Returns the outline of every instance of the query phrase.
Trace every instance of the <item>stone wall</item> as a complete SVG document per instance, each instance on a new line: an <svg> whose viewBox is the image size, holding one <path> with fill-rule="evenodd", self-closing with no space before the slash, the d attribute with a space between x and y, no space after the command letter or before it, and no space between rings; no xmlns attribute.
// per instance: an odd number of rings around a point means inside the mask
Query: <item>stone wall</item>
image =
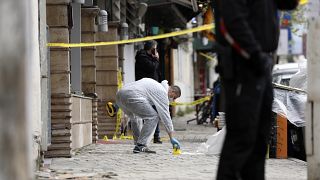
<svg viewBox="0 0 320 180"><path fill-rule="evenodd" d="M72 101L72 109L71 116L72 114L71 127L72 134L71 138L72 140L71 148L74 149L80 148L84 146L88 145L92 143L92 99L90 98L86 98L79 96L77 96L73 95L71 99Z"/></svg>

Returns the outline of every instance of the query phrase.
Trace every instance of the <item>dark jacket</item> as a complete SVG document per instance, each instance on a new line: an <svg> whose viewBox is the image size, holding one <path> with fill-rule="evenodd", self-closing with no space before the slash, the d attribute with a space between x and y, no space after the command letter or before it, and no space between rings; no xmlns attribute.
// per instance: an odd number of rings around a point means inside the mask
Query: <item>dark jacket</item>
<svg viewBox="0 0 320 180"><path fill-rule="evenodd" d="M224 45L228 45L228 44L222 35L220 29L220 20L223 19L226 28L229 33L232 37L239 45L243 49L250 54L254 54L258 52L274 52L277 48L279 36L279 21L277 15L277 9L286 10L291 10L295 8L298 4L298 0L215 0L212 1L214 9L216 20L216 28L217 40L220 44Z"/></svg>
<svg viewBox="0 0 320 180"><path fill-rule="evenodd" d="M159 82L161 81L161 77L159 64L159 60L158 60L147 53L146 50L143 49L138 51L135 57L136 61L135 66L135 79L138 80L139 80L143 78L151 78Z"/></svg>

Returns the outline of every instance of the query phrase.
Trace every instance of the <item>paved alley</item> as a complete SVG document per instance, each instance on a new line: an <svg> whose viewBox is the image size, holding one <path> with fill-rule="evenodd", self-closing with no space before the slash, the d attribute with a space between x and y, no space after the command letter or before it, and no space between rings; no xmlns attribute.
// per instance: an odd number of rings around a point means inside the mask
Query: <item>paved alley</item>
<svg viewBox="0 0 320 180"><path fill-rule="evenodd" d="M97 144L93 144L76 151L72 158L64 158L46 159L45 164L41 171L36 173L39 179L131 179L135 179L139 180L144 179L193 179L215 179L219 156L201 154L196 152L198 147L207 137L215 132L215 128L209 125L196 125L195 121L187 125L186 120L192 118L190 115L182 118L176 118L174 120L178 138L182 144L182 154L177 156L172 155L172 147L168 140L161 144L151 144L151 149L156 150L158 154L147 154L143 153L137 154L132 154L133 145L131 141L122 140L118 141L111 141L105 142L101 141ZM266 176L268 180L302 180L307 179L307 166L306 162L294 159L267 159ZM165 133L161 135L165 138Z"/></svg>

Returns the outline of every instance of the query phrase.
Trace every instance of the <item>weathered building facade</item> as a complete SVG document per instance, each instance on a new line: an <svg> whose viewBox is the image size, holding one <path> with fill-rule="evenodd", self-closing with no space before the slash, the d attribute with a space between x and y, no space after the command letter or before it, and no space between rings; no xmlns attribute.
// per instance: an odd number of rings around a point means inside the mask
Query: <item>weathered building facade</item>
<svg viewBox="0 0 320 180"><path fill-rule="evenodd" d="M32 120L31 131L33 135L32 157L35 161L40 160L42 156L49 157L71 157L74 150L98 141L106 136L111 139L115 134L117 119L108 117L106 113L106 102L110 101L114 102L120 79L125 83L134 81L134 61L135 52L142 47L142 43L123 44L119 45L79 47L49 47L46 43L87 43L116 41L160 34L177 30L173 28L186 28L191 16L185 16L189 11L194 13L192 1L168 1L164 8L171 8L169 12L176 13L175 19L183 12L179 18L180 23L165 25L160 23L164 20L148 19L144 14L158 13L163 5L161 1L111 0L92 1L88 0L47 0L32 3L30 9L32 20L33 34L31 44L34 48L32 52L33 60L28 64L32 70L32 77L30 76L32 87L32 96L28 96L33 110L29 114ZM186 89L181 100L190 102L193 98L193 69L192 65L193 57L190 37L172 38L158 40L163 74L163 79L168 79L171 84L177 84ZM156 34L151 30L157 27L162 31ZM107 23L107 30L103 29L99 23ZM104 9L108 15L107 22L104 16ZM168 3L172 5L166 7Z"/></svg>
<svg viewBox="0 0 320 180"><path fill-rule="evenodd" d="M50 122L51 140L45 153L45 157L70 157L73 150L97 141L105 137L112 138L116 131L116 117L108 117L106 111L106 103L110 101L114 102L119 83L119 73L120 71L125 83L133 81L134 67L126 64L134 65L134 53L141 47L142 43L102 46L76 47L50 47L48 55L50 74L50 110L51 114L48 122ZM186 28L189 20L197 12L192 1L144 1L146 2L121 0L116 1L106 0L96 1L46 0L46 23L48 27L48 42L53 43L109 42L157 34L150 31L157 27L165 32L175 30L174 28ZM186 90L181 98L185 101L191 101L193 97L193 74L191 36L160 40L159 49L162 62L163 79L168 79L170 84L178 84ZM174 17L174 23L163 24L164 20L173 17L153 15L160 12L165 7ZM100 30L101 22L107 24L106 30ZM182 66L187 67L182 74Z"/></svg>

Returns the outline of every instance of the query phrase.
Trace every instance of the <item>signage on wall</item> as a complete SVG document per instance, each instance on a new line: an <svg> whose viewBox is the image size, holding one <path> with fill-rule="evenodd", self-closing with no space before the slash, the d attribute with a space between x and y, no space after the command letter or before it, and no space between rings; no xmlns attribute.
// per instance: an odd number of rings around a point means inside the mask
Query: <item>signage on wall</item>
<svg viewBox="0 0 320 180"><path fill-rule="evenodd" d="M289 47L288 36L289 34L288 29L281 29L280 31L280 35L278 44L277 55L287 55L288 53L288 45Z"/></svg>

